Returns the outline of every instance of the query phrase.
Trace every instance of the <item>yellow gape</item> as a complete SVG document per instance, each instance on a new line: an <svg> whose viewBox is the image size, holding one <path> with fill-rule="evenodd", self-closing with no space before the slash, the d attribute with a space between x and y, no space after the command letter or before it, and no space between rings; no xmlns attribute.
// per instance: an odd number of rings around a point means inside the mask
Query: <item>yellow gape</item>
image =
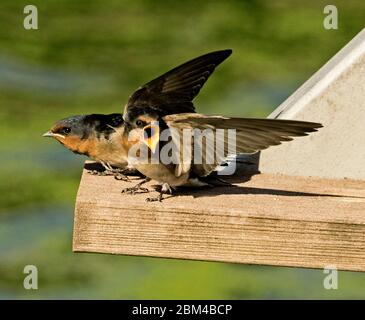
<svg viewBox="0 0 365 320"><path fill-rule="evenodd" d="M160 131L159 127L158 122L151 122L151 123L143 128L143 141L150 149L154 154L158 144L160 135Z"/></svg>

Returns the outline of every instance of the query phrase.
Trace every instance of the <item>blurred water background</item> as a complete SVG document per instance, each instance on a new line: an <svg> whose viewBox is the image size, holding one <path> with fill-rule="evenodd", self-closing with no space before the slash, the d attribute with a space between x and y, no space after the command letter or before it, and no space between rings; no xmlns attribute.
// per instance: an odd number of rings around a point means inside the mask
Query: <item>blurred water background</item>
<svg viewBox="0 0 365 320"><path fill-rule="evenodd" d="M184 61L212 50L232 48L234 53L212 76L196 100L197 111L210 114L265 117L365 26L365 3L361 0L333 1L339 12L339 30L324 30L323 23L325 1L309 0L250 1L94 0L90 1L58 0L32 0L39 10L39 30L28 31L23 28L23 9L30 1L0 0L0 150L2 162L0 169L0 299L19 298L56 298L146 299L203 298L212 299L275 298L365 298L365 273L339 272L339 290L324 290L323 285L324 271L293 268L283 268L93 254L74 254L71 250L74 203L84 158L72 154L55 142L41 137L54 121L72 114L120 112L130 93L140 85ZM39 272L39 290L23 289L23 267L29 264L37 265Z"/></svg>

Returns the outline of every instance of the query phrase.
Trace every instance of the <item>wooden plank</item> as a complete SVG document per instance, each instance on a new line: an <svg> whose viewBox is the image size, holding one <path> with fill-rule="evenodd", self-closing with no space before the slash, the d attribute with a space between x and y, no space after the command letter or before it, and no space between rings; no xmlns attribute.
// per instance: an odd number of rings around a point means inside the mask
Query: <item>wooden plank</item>
<svg viewBox="0 0 365 320"><path fill-rule="evenodd" d="M213 189L183 191L175 197L167 199L160 203L148 203L144 200L149 194L127 195L121 193L121 189L134 184L115 180L112 176L92 176L84 170L77 198L75 213L73 247L74 252L93 252L216 261L240 263L317 268L334 265L340 270L365 271L365 182L347 179L333 180L264 174L254 175L250 181L244 182L245 177L234 179L236 187L221 187Z"/></svg>

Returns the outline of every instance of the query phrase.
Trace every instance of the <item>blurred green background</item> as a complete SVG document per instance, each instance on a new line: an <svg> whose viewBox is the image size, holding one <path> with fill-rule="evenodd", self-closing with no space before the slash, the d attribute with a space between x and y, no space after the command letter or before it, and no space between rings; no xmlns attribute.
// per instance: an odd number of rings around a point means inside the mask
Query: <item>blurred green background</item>
<svg viewBox="0 0 365 320"><path fill-rule="evenodd" d="M74 203L84 158L70 153L54 141L40 137L54 121L72 114L120 112L130 93L140 85L184 61L212 50L232 48L234 53L214 74L195 101L198 110L205 113L244 116L266 116L362 29L365 21L365 3L361 0L331 1L339 10L339 30L323 29L323 8L327 3L323 1L284 0L280 1L230 1L94 0L90 1L58 0L36 0L28 1L0 0L0 146L2 164L0 171L0 298L119 298L123 299L226 298L365 298L365 273L339 272L339 290L324 290L323 285L324 271L293 268L280 268L149 258L71 253ZM39 30L24 30L23 25L23 7L31 2L39 8ZM39 290L23 289L23 267L29 264L37 265L39 272Z"/></svg>

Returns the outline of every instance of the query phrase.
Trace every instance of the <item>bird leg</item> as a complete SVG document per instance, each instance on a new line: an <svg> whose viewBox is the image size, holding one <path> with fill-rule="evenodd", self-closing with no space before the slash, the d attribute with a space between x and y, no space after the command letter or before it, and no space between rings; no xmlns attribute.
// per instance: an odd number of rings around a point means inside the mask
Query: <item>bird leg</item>
<svg viewBox="0 0 365 320"><path fill-rule="evenodd" d="M106 163L102 161L101 162L101 163L105 169L105 171L113 171L113 170L112 166L108 163Z"/></svg>
<svg viewBox="0 0 365 320"><path fill-rule="evenodd" d="M167 183L163 183L160 190L159 191L159 195L156 197L152 197L146 198L146 201L149 202L154 202L156 201L161 202L163 199L163 194L172 194L172 188Z"/></svg>
<svg viewBox="0 0 365 320"><path fill-rule="evenodd" d="M113 168L109 163L101 162L101 163L105 170L101 172L96 170L89 171L90 174L102 176L113 175L116 180L130 181L130 180L126 174L131 170L127 168L125 169Z"/></svg>
<svg viewBox="0 0 365 320"><path fill-rule="evenodd" d="M149 192L149 190L148 188L140 187L144 184L150 181L151 179L147 177L145 179L135 185L135 186L127 188L122 189L121 193L131 194L133 195L137 193L144 193ZM140 191L142 192L137 192Z"/></svg>
<svg viewBox="0 0 365 320"><path fill-rule="evenodd" d="M117 180L120 180L129 182L131 181L127 175L127 174L129 171L129 169L113 169L112 173L114 174L114 178Z"/></svg>
<svg viewBox="0 0 365 320"><path fill-rule="evenodd" d="M125 174L128 170L129 169L124 169L114 168L108 163L101 162L101 163L105 169L105 171L104 171L106 175L113 175L116 180L130 181L130 180Z"/></svg>

